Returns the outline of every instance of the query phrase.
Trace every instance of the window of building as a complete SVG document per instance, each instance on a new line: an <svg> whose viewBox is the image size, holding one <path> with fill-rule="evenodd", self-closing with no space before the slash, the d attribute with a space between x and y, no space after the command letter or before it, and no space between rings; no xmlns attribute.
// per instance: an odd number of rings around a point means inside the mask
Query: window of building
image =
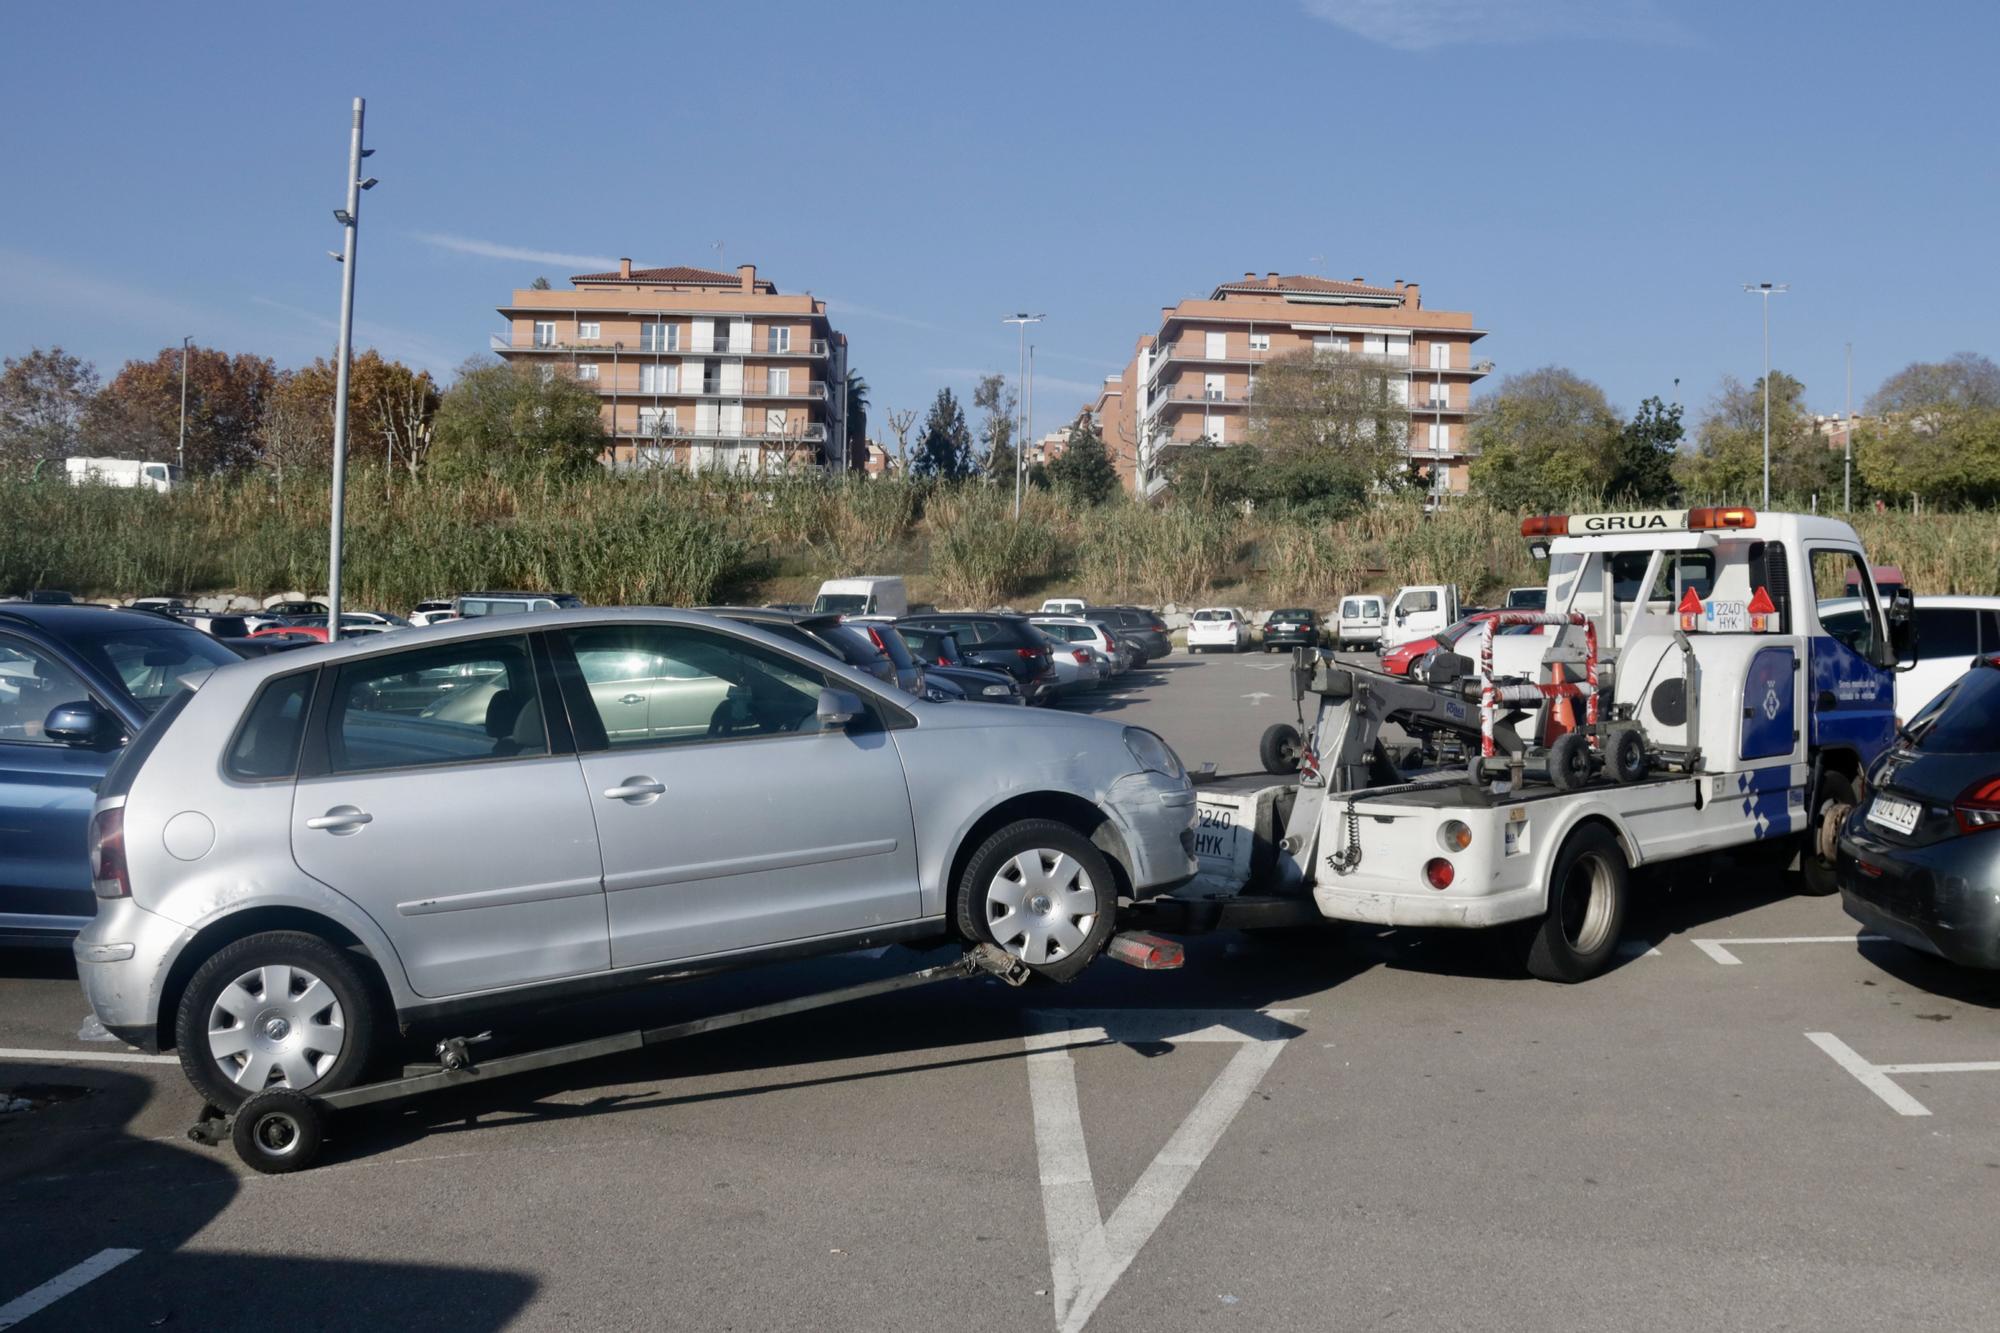
<svg viewBox="0 0 2000 1333"><path fill-rule="evenodd" d="M778 408L766 410L765 433L772 436L782 436L787 433L788 417L787 409Z"/></svg>
<svg viewBox="0 0 2000 1333"><path fill-rule="evenodd" d="M1387 381L1388 398L1397 405L1407 407L1410 399L1410 387L1408 379L1399 377Z"/></svg>
<svg viewBox="0 0 2000 1333"><path fill-rule="evenodd" d="M701 392L705 394L719 394L722 388L721 373L721 362L705 359L702 363L702 377Z"/></svg>
<svg viewBox="0 0 2000 1333"><path fill-rule="evenodd" d="M591 341L598 340L601 336L601 324L597 321L578 322L578 337L579 341Z"/></svg>
<svg viewBox="0 0 2000 1333"><path fill-rule="evenodd" d="M537 372L543 384L552 384L555 377L556 366L548 364L544 364L536 367Z"/></svg>
<svg viewBox="0 0 2000 1333"><path fill-rule="evenodd" d="M595 364L580 364L575 367L576 377L579 381L592 382L598 381L600 377L600 367Z"/></svg>
<svg viewBox="0 0 2000 1333"><path fill-rule="evenodd" d="M1349 346L1349 339L1343 335L1320 335L1314 337L1312 346L1316 353L1347 353Z"/></svg>
<svg viewBox="0 0 2000 1333"><path fill-rule="evenodd" d="M1221 401L1225 395L1225 379L1223 375L1217 374L1204 375L1203 397L1211 401Z"/></svg>
<svg viewBox="0 0 2000 1333"><path fill-rule="evenodd" d="M1445 369L1450 368L1451 349L1449 344L1440 342L1432 342L1429 346L1429 364L1432 369Z"/></svg>
<svg viewBox="0 0 2000 1333"><path fill-rule="evenodd" d="M1203 433L1208 439L1217 444L1225 444L1225 418L1211 416L1205 420Z"/></svg>
<svg viewBox="0 0 2000 1333"><path fill-rule="evenodd" d="M1426 406L1433 409L1442 410L1450 407L1448 390L1442 385L1434 383L1429 386Z"/></svg>
<svg viewBox="0 0 2000 1333"><path fill-rule="evenodd" d="M1432 451L1439 453L1450 453L1450 426L1445 423L1431 422L1428 426L1429 443Z"/></svg>
<svg viewBox="0 0 2000 1333"><path fill-rule="evenodd" d="M768 392L773 395L786 395L790 393L790 378L791 372L789 368L771 368L768 373Z"/></svg>
<svg viewBox="0 0 2000 1333"><path fill-rule="evenodd" d="M742 353L750 351L753 346L752 326L749 320L731 321L727 336L728 340L726 350L732 353Z"/></svg>
<svg viewBox="0 0 2000 1333"><path fill-rule="evenodd" d="M1270 350L1270 335L1266 333L1253 333L1249 334L1249 347L1252 352L1266 352Z"/></svg>
<svg viewBox="0 0 2000 1333"><path fill-rule="evenodd" d="M541 347L554 346L556 339L555 329L557 325L552 321L535 321L533 328L533 342L535 346Z"/></svg>
<svg viewBox="0 0 2000 1333"><path fill-rule="evenodd" d="M1207 332L1205 336L1205 359L1222 359L1227 356L1226 341L1226 332Z"/></svg>
<svg viewBox="0 0 2000 1333"><path fill-rule="evenodd" d="M677 429L677 409L673 407L656 408L642 407L639 411L639 434L644 437L661 438L675 433Z"/></svg>
<svg viewBox="0 0 2000 1333"><path fill-rule="evenodd" d="M680 325L661 322L657 323L641 323L641 350L657 352L680 350Z"/></svg>
<svg viewBox="0 0 2000 1333"><path fill-rule="evenodd" d="M679 391L679 366L671 364L642 364L640 371L640 391L647 393L674 393Z"/></svg>
<svg viewBox="0 0 2000 1333"><path fill-rule="evenodd" d="M782 326L770 326L767 331L767 350L771 353L788 353L791 348L791 328Z"/></svg>

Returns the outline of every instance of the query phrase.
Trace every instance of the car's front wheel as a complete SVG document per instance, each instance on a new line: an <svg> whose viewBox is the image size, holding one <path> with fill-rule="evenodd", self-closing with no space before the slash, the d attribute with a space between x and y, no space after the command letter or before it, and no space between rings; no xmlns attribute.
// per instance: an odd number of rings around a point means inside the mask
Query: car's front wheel
<svg viewBox="0 0 2000 1333"><path fill-rule="evenodd" d="M956 925L963 937L978 942L991 942L1026 963L1036 976L1063 983L1074 978L1101 952L1115 929L1117 884L1106 856L1074 827L1054 820L1029 818L1009 825L989 836L969 858L956 890Z"/></svg>
<svg viewBox="0 0 2000 1333"><path fill-rule="evenodd" d="M297 930L255 934L227 945L204 962L191 979L176 1010L176 1047L185 1076L211 1104L229 1111L256 1093L274 1089L323 1094L357 1083L373 1060L378 1002L360 968L345 951L317 936Z"/></svg>

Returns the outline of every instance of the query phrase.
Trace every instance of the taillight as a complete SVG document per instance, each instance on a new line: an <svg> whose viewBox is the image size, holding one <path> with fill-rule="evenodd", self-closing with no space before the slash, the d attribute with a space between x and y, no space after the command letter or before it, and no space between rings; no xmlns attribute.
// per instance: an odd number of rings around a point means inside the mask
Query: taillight
<svg viewBox="0 0 2000 1333"><path fill-rule="evenodd" d="M95 812L90 827L90 859L93 891L99 898L112 899L132 896L123 835L123 807L114 807Z"/></svg>
<svg viewBox="0 0 2000 1333"><path fill-rule="evenodd" d="M1088 649L1080 648L1072 651L1073 659L1079 664L1086 664L1092 660L1092 654Z"/></svg>
<svg viewBox="0 0 2000 1333"><path fill-rule="evenodd" d="M1038 648L1024 647L1016 650L1019 657L1026 660L1039 660L1042 656L1044 650Z"/></svg>
<svg viewBox="0 0 2000 1333"><path fill-rule="evenodd" d="M1455 875L1454 867L1450 861L1442 857L1435 857L1426 862L1423 869L1424 877L1432 889L1442 890L1448 888L1453 882Z"/></svg>
<svg viewBox="0 0 2000 1333"><path fill-rule="evenodd" d="M951 664L946 657L941 654L936 660L936 664L940 666L949 666Z"/></svg>
<svg viewBox="0 0 2000 1333"><path fill-rule="evenodd" d="M877 627L869 624L866 628L867 634L874 646L886 656L890 655L882 636Z"/></svg>
<svg viewBox="0 0 2000 1333"><path fill-rule="evenodd" d="M1104 636L1104 648L1107 653L1115 653L1116 649L1116 643L1112 636L1107 632Z"/></svg>
<svg viewBox="0 0 2000 1333"><path fill-rule="evenodd" d="M1971 784L1955 801L1953 812L1960 831L1970 833L2000 828L2000 774Z"/></svg>

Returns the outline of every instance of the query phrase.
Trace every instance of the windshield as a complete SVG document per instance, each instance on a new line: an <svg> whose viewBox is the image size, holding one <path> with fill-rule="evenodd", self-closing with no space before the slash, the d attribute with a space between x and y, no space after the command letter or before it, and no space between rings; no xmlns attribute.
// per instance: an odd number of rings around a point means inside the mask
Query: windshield
<svg viewBox="0 0 2000 1333"><path fill-rule="evenodd" d="M1962 754L1991 752L2000 733L2000 668L1981 666L1969 670L1910 724L1909 733L1917 749L1933 753Z"/></svg>
<svg viewBox="0 0 2000 1333"><path fill-rule="evenodd" d="M864 594L833 594L821 593L814 601L812 609L815 614L837 614L844 615L860 613L866 611L869 598Z"/></svg>
<svg viewBox="0 0 2000 1333"><path fill-rule="evenodd" d="M1286 621L1311 619L1315 613L1310 610L1296 608L1292 609L1284 609L1272 612L1269 619Z"/></svg>
<svg viewBox="0 0 2000 1333"><path fill-rule="evenodd" d="M1233 619L1232 613L1226 610L1212 609L1203 609L1196 612L1193 617L1194 620L1203 622L1228 621Z"/></svg>
<svg viewBox="0 0 2000 1333"><path fill-rule="evenodd" d="M227 646L198 631L168 626L138 625L82 634L70 638L70 648L107 678L119 681L133 702L150 717L171 697L182 678L192 673L237 662L239 658Z"/></svg>

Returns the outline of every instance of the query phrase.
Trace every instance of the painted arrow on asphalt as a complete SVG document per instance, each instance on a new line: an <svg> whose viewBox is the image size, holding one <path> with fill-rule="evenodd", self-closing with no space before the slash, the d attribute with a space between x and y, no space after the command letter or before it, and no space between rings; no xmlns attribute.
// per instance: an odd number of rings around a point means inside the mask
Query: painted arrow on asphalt
<svg viewBox="0 0 2000 1333"><path fill-rule="evenodd" d="M1273 697L1270 693L1264 692L1253 692L1242 695L1241 697L1252 700L1254 706L1261 706L1261 702L1266 699Z"/></svg>

